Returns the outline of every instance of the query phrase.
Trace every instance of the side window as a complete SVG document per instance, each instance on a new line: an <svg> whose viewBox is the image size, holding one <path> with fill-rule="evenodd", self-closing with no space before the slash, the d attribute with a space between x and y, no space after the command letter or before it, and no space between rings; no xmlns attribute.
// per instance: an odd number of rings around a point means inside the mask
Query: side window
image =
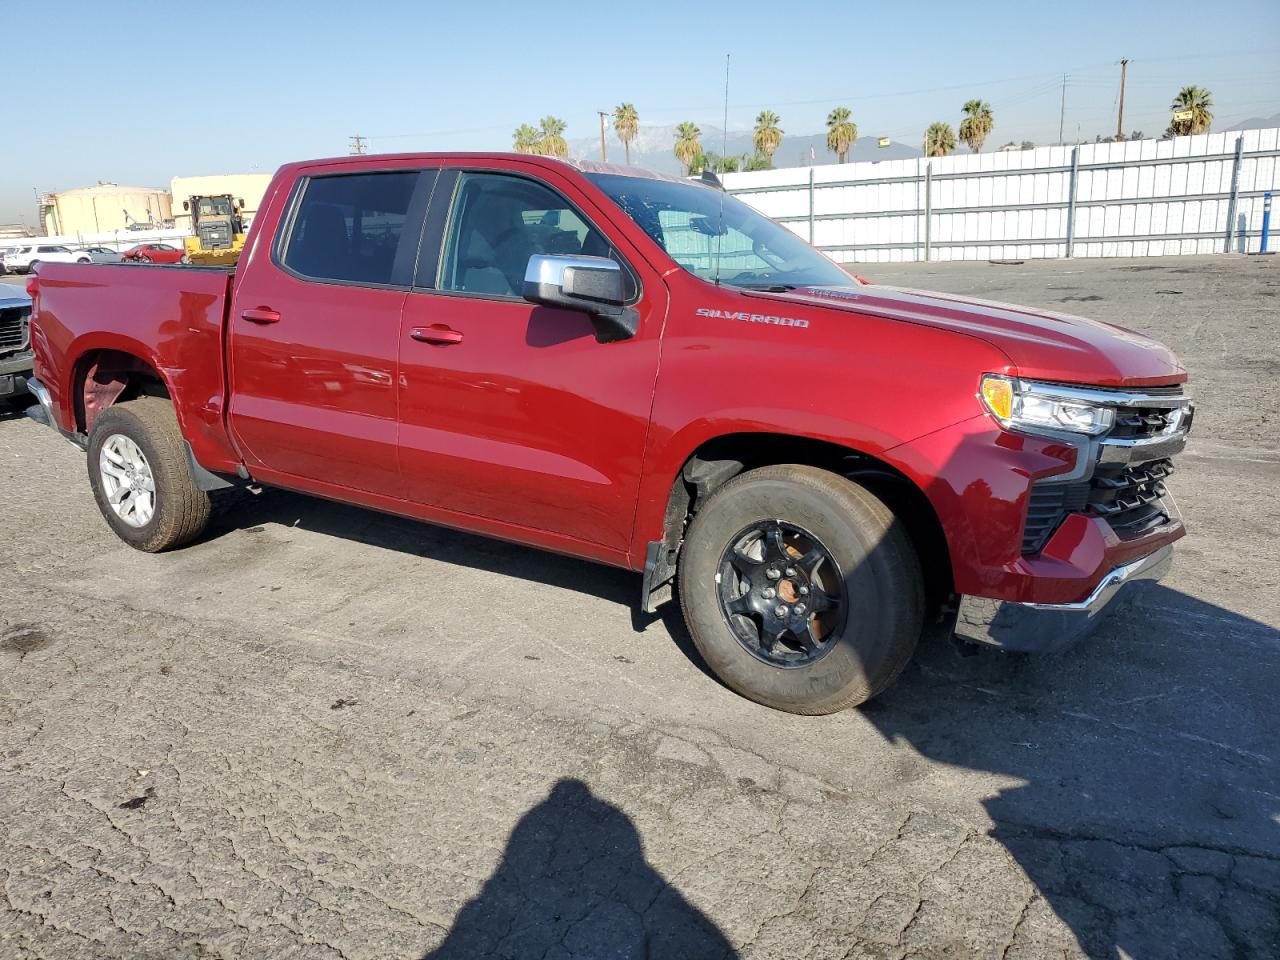
<svg viewBox="0 0 1280 960"><path fill-rule="evenodd" d="M520 297L529 257L535 254L551 254L608 257L621 261L602 234L592 227L564 198L544 185L519 177L490 174L464 174L457 192L444 249L439 289L502 296ZM629 297L634 295L635 285L629 270L624 265Z"/></svg>
<svg viewBox="0 0 1280 960"><path fill-rule="evenodd" d="M282 257L283 265L307 278L378 284L392 284L393 268L419 173L413 171L338 175L311 178L305 186Z"/></svg>

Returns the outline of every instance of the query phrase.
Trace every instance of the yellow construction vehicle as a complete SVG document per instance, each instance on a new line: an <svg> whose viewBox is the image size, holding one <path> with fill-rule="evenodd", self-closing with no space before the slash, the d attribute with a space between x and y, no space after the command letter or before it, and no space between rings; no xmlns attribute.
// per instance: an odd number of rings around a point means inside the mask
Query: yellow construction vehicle
<svg viewBox="0 0 1280 960"><path fill-rule="evenodd" d="M242 213L244 201L229 194L193 196L183 203L184 210L189 211L194 235L184 239L186 255L192 264L230 266L235 264L245 243L245 229Z"/></svg>

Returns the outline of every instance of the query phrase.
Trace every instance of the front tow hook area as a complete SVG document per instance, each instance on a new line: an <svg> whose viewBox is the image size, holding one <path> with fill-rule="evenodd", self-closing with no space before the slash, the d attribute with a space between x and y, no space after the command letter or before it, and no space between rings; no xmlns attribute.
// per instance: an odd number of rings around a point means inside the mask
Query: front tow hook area
<svg viewBox="0 0 1280 960"><path fill-rule="evenodd" d="M1144 581L1160 581L1172 568L1173 546L1169 544L1146 556L1114 569L1105 577L1085 600L1064 604L1025 603L962 595L954 631L958 638L997 647L1012 652L1044 653L1064 649L1088 636L1115 606L1113 602L1119 594L1129 595Z"/></svg>

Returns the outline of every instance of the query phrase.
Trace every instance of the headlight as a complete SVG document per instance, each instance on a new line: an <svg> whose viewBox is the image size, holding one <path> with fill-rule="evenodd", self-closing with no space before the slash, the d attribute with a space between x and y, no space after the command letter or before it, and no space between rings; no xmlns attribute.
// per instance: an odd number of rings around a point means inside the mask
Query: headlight
<svg viewBox="0 0 1280 960"><path fill-rule="evenodd" d="M1075 396L1069 387L1020 380L999 375L987 374L982 379L980 395L986 409L1006 428L1038 433L1049 431L1098 435L1108 430L1115 421L1115 409L1082 396Z"/></svg>

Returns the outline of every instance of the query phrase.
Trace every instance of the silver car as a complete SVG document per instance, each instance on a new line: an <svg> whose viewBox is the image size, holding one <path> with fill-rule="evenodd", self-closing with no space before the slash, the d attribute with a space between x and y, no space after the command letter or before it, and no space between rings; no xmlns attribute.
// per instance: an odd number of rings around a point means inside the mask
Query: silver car
<svg viewBox="0 0 1280 960"><path fill-rule="evenodd" d="M119 263L123 261L122 255L118 252L103 246L87 246L76 249L78 262L107 263Z"/></svg>

